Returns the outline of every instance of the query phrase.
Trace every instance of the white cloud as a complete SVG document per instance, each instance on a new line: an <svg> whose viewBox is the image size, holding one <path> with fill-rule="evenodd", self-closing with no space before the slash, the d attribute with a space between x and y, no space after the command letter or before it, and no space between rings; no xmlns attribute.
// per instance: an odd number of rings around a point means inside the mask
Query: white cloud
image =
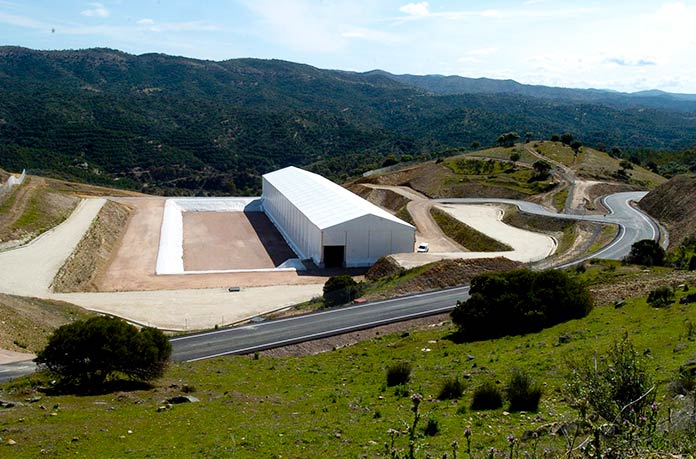
<svg viewBox="0 0 696 459"><path fill-rule="evenodd" d="M621 66L633 67L637 67L652 66L657 65L656 61L652 59L646 58L633 59L620 57L612 57L605 59L605 63L613 64Z"/></svg>
<svg viewBox="0 0 696 459"><path fill-rule="evenodd" d="M410 3L403 6L399 8L399 11L411 16L424 17L430 15L429 8L429 2L421 2L419 3Z"/></svg>
<svg viewBox="0 0 696 459"><path fill-rule="evenodd" d="M341 36L348 39L358 39L386 44L395 44L404 42L403 38L397 35L382 31L364 28L353 28L341 33Z"/></svg>
<svg viewBox="0 0 696 459"><path fill-rule="evenodd" d="M179 22L165 23L154 25L147 29L154 32L209 32L222 30L219 26L201 21L190 21L188 22Z"/></svg>
<svg viewBox="0 0 696 459"><path fill-rule="evenodd" d="M473 56L465 56L457 59L458 64L459 63L479 63L482 61L478 58Z"/></svg>
<svg viewBox="0 0 696 459"><path fill-rule="evenodd" d="M144 18L137 21L137 24L142 25L153 25L155 21L149 18Z"/></svg>
<svg viewBox="0 0 696 459"><path fill-rule="evenodd" d="M8 24L14 26L36 29L47 29L50 27L45 24L28 17L13 15L1 12L0 13L0 23Z"/></svg>
<svg viewBox="0 0 696 459"><path fill-rule="evenodd" d="M103 4L94 2L86 4L91 8L83 10L80 14L84 16L90 17L94 17L105 18L110 16L110 12Z"/></svg>
<svg viewBox="0 0 696 459"><path fill-rule="evenodd" d="M485 48L482 48L471 50L466 53L469 55L488 55L493 54L499 51L499 48L495 47L489 47Z"/></svg>

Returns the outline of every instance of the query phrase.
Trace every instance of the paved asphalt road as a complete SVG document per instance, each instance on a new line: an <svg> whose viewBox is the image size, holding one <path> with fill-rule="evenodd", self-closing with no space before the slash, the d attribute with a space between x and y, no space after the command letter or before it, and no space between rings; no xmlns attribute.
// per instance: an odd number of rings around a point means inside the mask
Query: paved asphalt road
<svg viewBox="0 0 696 459"><path fill-rule="evenodd" d="M468 299L469 286L431 292L423 293L400 298L334 309L311 314L193 335L189 335L172 339L173 359L190 361L231 354L246 354L257 351L363 329L370 328L375 326L434 314L451 310L458 300Z"/></svg>
<svg viewBox="0 0 696 459"><path fill-rule="evenodd" d="M173 359L184 361L197 360L231 354L246 354L261 350L371 327L378 325L451 310L457 301L468 299L468 287L439 291L402 298L348 307L286 319L233 328L172 339ZM616 239L606 247L586 258L596 257L612 259L620 259L629 253L632 243L642 239L658 239L659 233L657 225L643 213L630 205L630 201L640 201L646 192L630 192L611 195L605 198L604 203L611 212L606 215L569 215L552 212L538 205L521 201L498 199L446 199L439 202L454 203L478 203L495 202L517 205L522 211L535 214L570 219L615 223L621 227Z"/></svg>
<svg viewBox="0 0 696 459"><path fill-rule="evenodd" d="M9 363L0 365L0 382L8 381L18 377L33 373L36 367L32 360L28 360L30 361L25 361Z"/></svg>
<svg viewBox="0 0 696 459"><path fill-rule="evenodd" d="M191 361L233 354L247 354L252 352L373 327L379 325L430 315L451 310L458 300L468 299L468 286L383 301L341 308L285 319L179 337L172 339L173 352L172 359L179 361ZM447 199L440 202L457 203L475 203L496 202L516 205L524 212L561 218L585 220L618 224L621 228L618 237L608 246L590 256L600 258L619 259L628 254L633 243L642 239L658 239L659 231L654 221L630 205L630 200L638 201L647 193L641 192L611 194L603 200L610 211L606 216L557 214L537 205L527 202L498 199ZM7 366L0 366L0 381L9 379L6 375L20 375L12 373L13 369L6 370ZM32 371L25 368L23 374Z"/></svg>

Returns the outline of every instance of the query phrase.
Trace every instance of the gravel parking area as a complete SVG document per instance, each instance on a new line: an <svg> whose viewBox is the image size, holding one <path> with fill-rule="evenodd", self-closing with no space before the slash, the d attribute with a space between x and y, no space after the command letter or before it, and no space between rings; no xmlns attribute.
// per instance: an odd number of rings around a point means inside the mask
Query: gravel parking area
<svg viewBox="0 0 696 459"><path fill-rule="evenodd" d="M289 259L296 257L279 232L263 212L183 212L183 247L185 271L197 271L274 268Z"/></svg>

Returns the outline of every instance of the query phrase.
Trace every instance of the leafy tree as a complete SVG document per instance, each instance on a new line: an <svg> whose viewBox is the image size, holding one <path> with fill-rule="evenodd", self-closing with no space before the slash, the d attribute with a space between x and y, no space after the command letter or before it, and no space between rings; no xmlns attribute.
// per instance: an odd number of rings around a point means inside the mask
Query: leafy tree
<svg viewBox="0 0 696 459"><path fill-rule="evenodd" d="M510 160L515 162L520 160L521 156L518 152L515 152L510 155Z"/></svg>
<svg viewBox="0 0 696 459"><path fill-rule="evenodd" d="M41 366L58 375L64 383L77 385L98 386L110 378L116 378L121 375L136 380L146 381L154 379L162 375L171 353L171 345L162 332L153 328L144 328L140 330L120 319L101 316L82 321L78 321L59 327L49 339L48 345L38 355L35 361Z"/></svg>
<svg viewBox="0 0 696 459"><path fill-rule="evenodd" d="M577 154L582 146L582 143L576 140L573 140L570 144L570 146L574 151Z"/></svg>
<svg viewBox="0 0 696 459"><path fill-rule="evenodd" d="M651 171L655 173L659 173L658 165L653 161L648 161L646 164L646 168Z"/></svg>
<svg viewBox="0 0 696 459"><path fill-rule="evenodd" d="M396 159L395 155L390 155L383 161L382 166L382 167L386 167L398 164L400 162Z"/></svg>
<svg viewBox="0 0 696 459"><path fill-rule="evenodd" d="M547 178L551 169L551 165L545 161L539 160L532 164L535 174L533 180L543 180Z"/></svg>
<svg viewBox="0 0 696 459"><path fill-rule="evenodd" d="M532 137L533 137L533 133L531 132L526 132L525 137L527 143L529 143Z"/></svg>
<svg viewBox="0 0 696 459"><path fill-rule="evenodd" d="M633 169L633 164L629 161L625 160L621 160L619 164L619 165L622 169L629 170Z"/></svg>
<svg viewBox="0 0 696 459"><path fill-rule="evenodd" d="M504 147L511 147L514 145L515 141L519 139L519 135L515 132L509 132L500 135L497 140L498 144Z"/></svg>
<svg viewBox="0 0 696 459"><path fill-rule="evenodd" d="M552 135L550 140L554 142L556 142L560 141L560 139L559 135L555 134Z"/></svg>
<svg viewBox="0 0 696 459"><path fill-rule="evenodd" d="M666 254L664 250L657 241L646 239L635 242L632 246L630 253L623 259L627 263L636 264L646 266L662 266L664 263Z"/></svg>
<svg viewBox="0 0 696 459"><path fill-rule="evenodd" d="M344 274L341 275L333 276L328 279L323 288L323 294L324 304L327 306L333 306L347 303L358 297L362 292L361 284L357 283L350 275Z"/></svg>
<svg viewBox="0 0 696 459"><path fill-rule="evenodd" d="M573 135L569 133L565 133L561 135L560 139L562 143L566 145L570 145L573 141L574 139Z"/></svg>
<svg viewBox="0 0 696 459"><path fill-rule="evenodd" d="M480 142L476 141L473 141L470 145L471 148L473 149L477 149L481 146Z"/></svg>
<svg viewBox="0 0 696 459"><path fill-rule="evenodd" d="M592 308L592 300L586 287L563 271L551 270L536 272L528 270L517 270L503 273L490 273L477 276L471 281L470 298L464 302L459 302L451 314L452 320L459 328L460 335L467 340L487 339L535 332L549 326L569 320L586 316Z"/></svg>

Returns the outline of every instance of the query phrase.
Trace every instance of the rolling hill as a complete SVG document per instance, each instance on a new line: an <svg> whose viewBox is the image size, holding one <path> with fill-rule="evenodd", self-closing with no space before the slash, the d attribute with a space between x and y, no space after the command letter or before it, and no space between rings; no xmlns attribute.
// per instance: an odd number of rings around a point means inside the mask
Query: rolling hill
<svg viewBox="0 0 696 459"><path fill-rule="evenodd" d="M449 148L467 146L473 142L491 145L502 131L533 132L535 139L569 131L587 145L599 144L667 149L685 147L696 134L696 116L688 101L682 101L679 109L652 106L645 101L656 97L634 98L639 102L611 104L606 97L580 99L530 96L521 91L438 94L379 72L357 73L319 69L306 65L274 60L242 59L215 62L156 54L132 55L109 49L91 49L75 51L38 51L14 47L0 47L0 167L10 170L30 169L32 173L163 194L253 194L259 191L259 175L287 165L301 165L340 181L381 164L386 156L442 155Z"/></svg>

